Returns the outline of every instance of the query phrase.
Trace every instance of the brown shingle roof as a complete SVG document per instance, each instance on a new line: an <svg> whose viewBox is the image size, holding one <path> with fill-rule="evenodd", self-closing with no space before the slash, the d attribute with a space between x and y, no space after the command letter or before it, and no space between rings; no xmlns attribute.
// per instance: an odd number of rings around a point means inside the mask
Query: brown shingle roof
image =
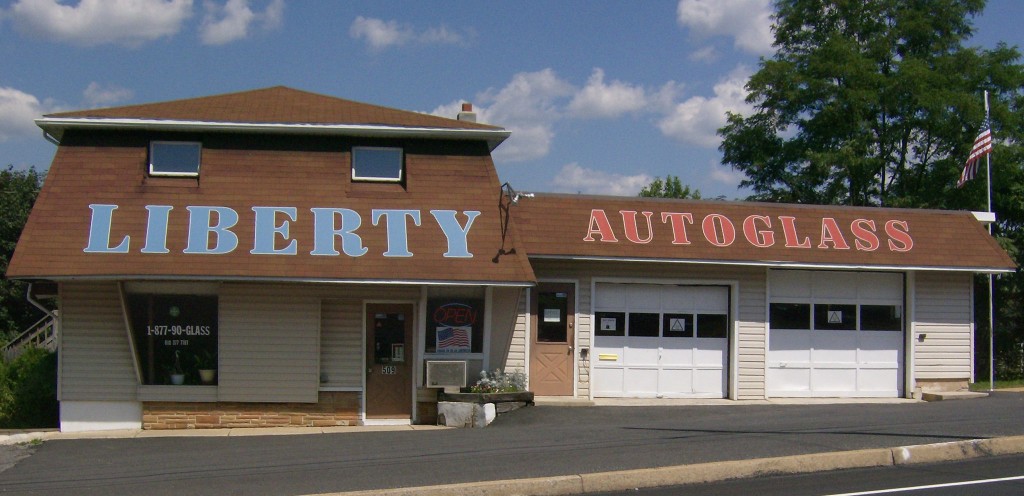
<svg viewBox="0 0 1024 496"><path fill-rule="evenodd" d="M118 107L48 114L46 118L180 120L216 123L312 124L335 125L365 125L454 129L501 130L498 127L368 104L294 89L282 86L196 98Z"/></svg>
<svg viewBox="0 0 1024 496"><path fill-rule="evenodd" d="M980 271L1013 271L1017 266L970 212L734 202L728 202L537 194L535 198L523 198L514 209L514 223L529 257L660 260L749 264L771 266L817 266L863 268L908 268ZM750 235L743 230L750 216L759 216L750 221ZM793 226L787 240L788 222ZM626 228L634 219L636 228ZM650 213L650 230L646 213Z"/></svg>

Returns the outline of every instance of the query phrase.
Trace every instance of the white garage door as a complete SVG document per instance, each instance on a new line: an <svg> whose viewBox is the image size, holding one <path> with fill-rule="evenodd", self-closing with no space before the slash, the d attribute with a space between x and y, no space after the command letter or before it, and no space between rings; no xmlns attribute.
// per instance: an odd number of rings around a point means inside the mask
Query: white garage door
<svg viewBox="0 0 1024 496"><path fill-rule="evenodd" d="M597 283L595 288L594 305L593 389L595 397L612 397L721 398L726 396L727 367L730 321L729 314L729 288L721 286L687 286L644 284Z"/></svg>
<svg viewBox="0 0 1024 496"><path fill-rule="evenodd" d="M770 272L769 338L767 392L769 397L899 397L903 395L903 351L904 347L903 274L780 270Z"/></svg>

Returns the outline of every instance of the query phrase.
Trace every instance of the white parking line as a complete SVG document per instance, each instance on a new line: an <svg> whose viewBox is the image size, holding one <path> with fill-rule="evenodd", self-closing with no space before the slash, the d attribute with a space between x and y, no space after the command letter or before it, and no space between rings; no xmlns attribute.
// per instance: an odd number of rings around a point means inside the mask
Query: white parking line
<svg viewBox="0 0 1024 496"><path fill-rule="evenodd" d="M860 496L886 494L941 488L975 485L1012 481L1019 480L1024 480L1024 475L1010 477L991 479L967 481L951 483L919 486L868 491L827 495L830 496Z"/></svg>

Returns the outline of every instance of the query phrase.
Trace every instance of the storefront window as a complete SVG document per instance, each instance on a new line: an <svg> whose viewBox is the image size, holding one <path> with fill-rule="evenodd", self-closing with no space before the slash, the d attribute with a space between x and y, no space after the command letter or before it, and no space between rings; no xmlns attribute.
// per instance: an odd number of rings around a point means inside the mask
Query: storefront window
<svg viewBox="0 0 1024 496"><path fill-rule="evenodd" d="M218 341L218 301L215 295L129 294L127 300L134 342L143 382L147 385L193 385L216 384Z"/></svg>
<svg viewBox="0 0 1024 496"><path fill-rule="evenodd" d="M447 297L428 298L425 353L451 354L476 353L483 353L484 313L484 298Z"/></svg>

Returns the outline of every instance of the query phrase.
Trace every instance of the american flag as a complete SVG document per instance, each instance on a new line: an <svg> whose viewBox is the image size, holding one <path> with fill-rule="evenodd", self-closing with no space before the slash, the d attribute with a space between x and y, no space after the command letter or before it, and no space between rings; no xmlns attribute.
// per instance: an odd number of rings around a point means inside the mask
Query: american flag
<svg viewBox="0 0 1024 496"><path fill-rule="evenodd" d="M963 169L959 180L957 184L958 188L962 187L966 182L976 177L980 160L984 156L992 153L992 138L990 124L986 118L981 132L975 140L972 149Z"/></svg>
<svg viewBox="0 0 1024 496"><path fill-rule="evenodd" d="M459 326L457 327L441 327L437 328L437 352L466 351L470 351L470 327L466 326Z"/></svg>

